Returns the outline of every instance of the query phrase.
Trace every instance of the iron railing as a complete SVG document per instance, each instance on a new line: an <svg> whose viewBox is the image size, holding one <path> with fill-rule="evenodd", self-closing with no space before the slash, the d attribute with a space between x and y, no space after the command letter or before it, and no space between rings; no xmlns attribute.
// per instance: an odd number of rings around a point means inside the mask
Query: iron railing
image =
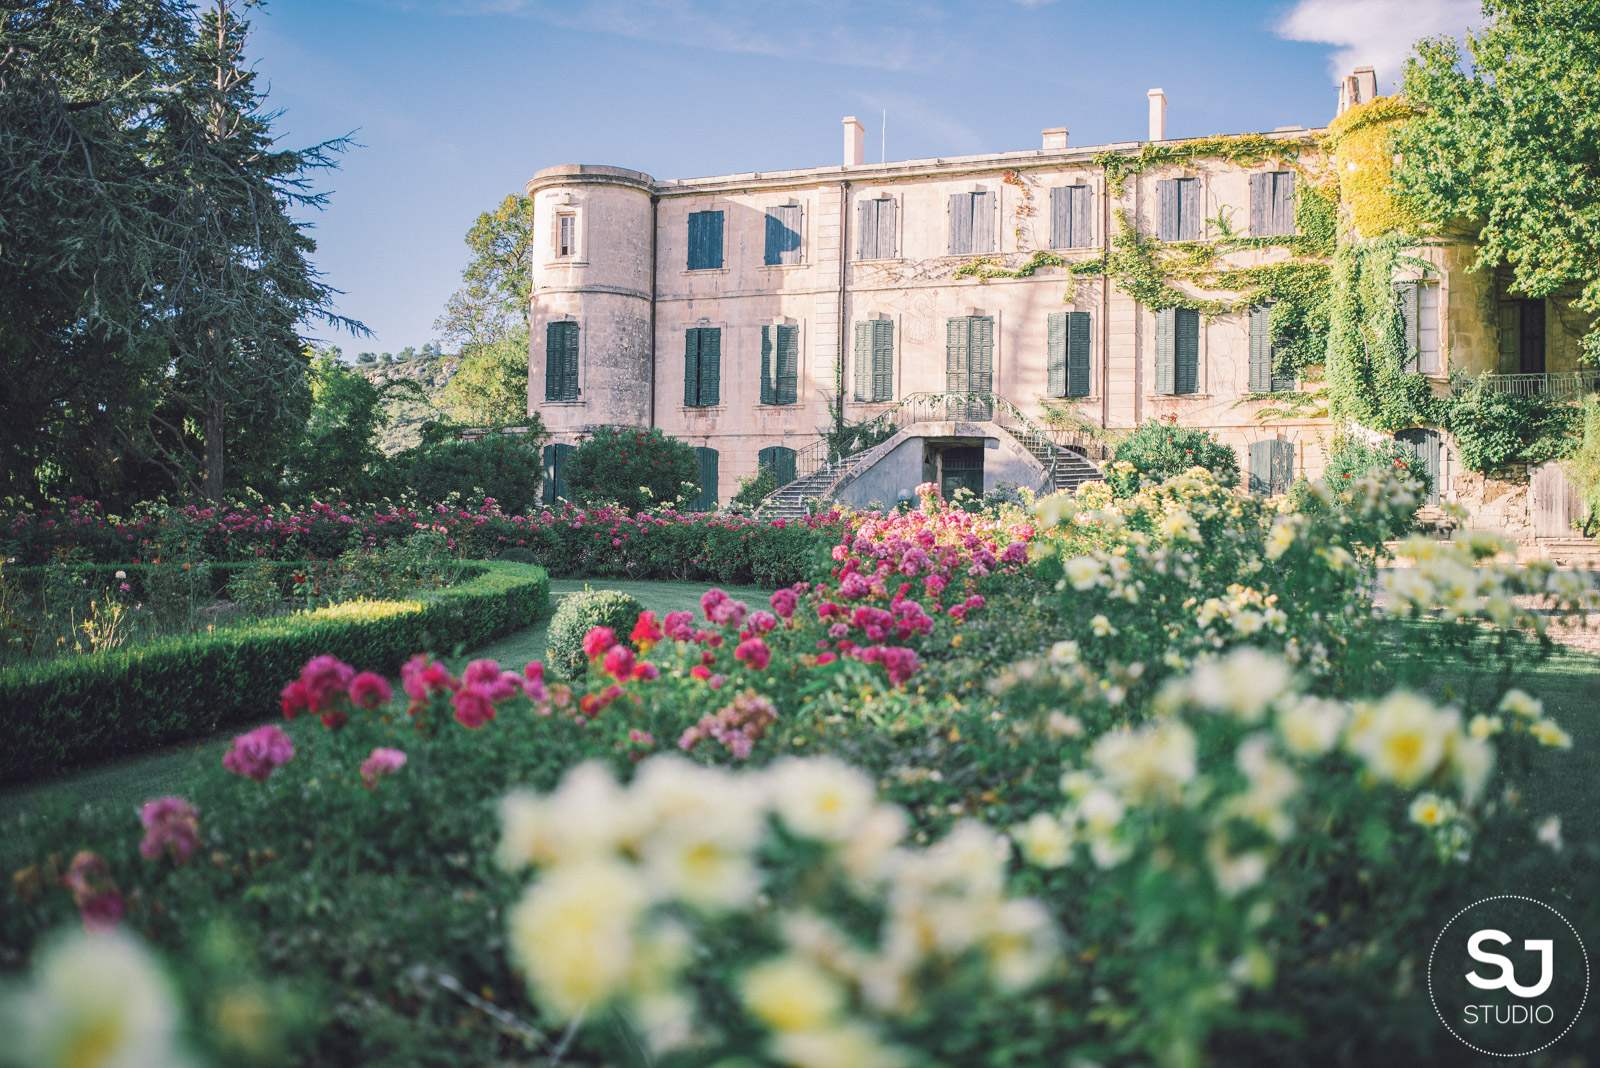
<svg viewBox="0 0 1600 1068"><path fill-rule="evenodd" d="M1522 374L1483 374L1466 380L1463 389L1480 384L1489 391L1522 396L1543 396L1555 401L1569 401L1600 390L1600 370L1583 370L1579 371Z"/></svg>

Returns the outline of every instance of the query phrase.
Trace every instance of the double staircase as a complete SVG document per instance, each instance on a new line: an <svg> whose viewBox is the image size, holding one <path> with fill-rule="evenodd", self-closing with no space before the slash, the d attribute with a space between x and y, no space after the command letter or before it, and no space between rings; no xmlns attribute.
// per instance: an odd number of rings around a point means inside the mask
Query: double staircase
<svg viewBox="0 0 1600 1068"><path fill-rule="evenodd" d="M916 393L908 396L878 417L903 432L923 422L974 421L993 424L1013 439L1039 462L1055 491L1075 491L1082 483L1104 479L1102 471L1081 453L1058 443L1006 398L993 393ZM876 460L890 440L846 456L831 455L822 440L796 453L796 478L772 492L763 501L759 513L766 518L799 518L808 514L804 503L811 498L828 499L836 488Z"/></svg>

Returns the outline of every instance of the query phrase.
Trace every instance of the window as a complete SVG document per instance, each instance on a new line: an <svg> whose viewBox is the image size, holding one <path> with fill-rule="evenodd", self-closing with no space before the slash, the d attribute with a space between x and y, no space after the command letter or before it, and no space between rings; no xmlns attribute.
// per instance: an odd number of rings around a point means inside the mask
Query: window
<svg viewBox="0 0 1600 1068"><path fill-rule="evenodd" d="M1294 171L1277 171L1250 175L1250 232L1252 236L1280 236L1293 235L1296 231L1294 212Z"/></svg>
<svg viewBox="0 0 1600 1068"><path fill-rule="evenodd" d="M773 446L762 449L758 454L758 470L772 469L776 487L782 487L794 481L796 476L796 455L793 449L783 446Z"/></svg>
<svg viewBox="0 0 1600 1068"><path fill-rule="evenodd" d="M893 321L885 319L856 322L855 327L854 396L858 402L880 402L893 400Z"/></svg>
<svg viewBox="0 0 1600 1068"><path fill-rule="evenodd" d="M721 329L717 327L699 327L686 330L684 405L691 407L706 407L719 405L720 400L720 341Z"/></svg>
<svg viewBox="0 0 1600 1068"><path fill-rule="evenodd" d="M1193 394L1198 392L1198 361L1199 317L1195 309L1179 308L1165 308L1156 310L1155 361L1155 393L1172 395Z"/></svg>
<svg viewBox="0 0 1600 1068"><path fill-rule="evenodd" d="M1504 301L1500 305L1500 368L1502 373L1541 374L1545 372L1545 311L1542 299Z"/></svg>
<svg viewBox="0 0 1600 1068"><path fill-rule="evenodd" d="M1089 247L1093 245L1091 210L1091 188L1086 185L1053 187L1050 191L1051 217L1051 247L1060 249Z"/></svg>
<svg viewBox="0 0 1600 1068"><path fill-rule="evenodd" d="M894 258L896 253L896 201L890 197L858 201L858 258L865 260Z"/></svg>
<svg viewBox="0 0 1600 1068"><path fill-rule="evenodd" d="M1090 313L1074 311L1051 313L1048 318L1048 395L1052 397L1082 397L1090 394Z"/></svg>
<svg viewBox="0 0 1600 1068"><path fill-rule="evenodd" d="M578 323L574 321L555 321L547 324L545 401L574 401L579 399L578 352Z"/></svg>
<svg viewBox="0 0 1600 1068"><path fill-rule="evenodd" d="M1421 459L1428 478L1428 487L1425 504L1438 506L1440 500L1441 460L1441 436L1437 430L1422 428L1412 428L1395 434L1395 441Z"/></svg>
<svg viewBox="0 0 1600 1068"><path fill-rule="evenodd" d="M764 264L769 266L801 263L801 240L800 236L801 208L798 204L777 206L768 210L766 217Z"/></svg>
<svg viewBox="0 0 1600 1068"><path fill-rule="evenodd" d="M1271 306L1258 306L1250 309L1248 313L1249 340L1248 357L1248 388L1251 392L1258 393L1291 391L1295 389L1296 377L1291 373L1275 373L1274 366L1276 356L1272 341L1270 317Z"/></svg>
<svg viewBox="0 0 1600 1068"><path fill-rule="evenodd" d="M994 193L978 191L951 195L949 199L949 253L953 255L990 253L996 251L995 238Z"/></svg>
<svg viewBox="0 0 1600 1068"><path fill-rule="evenodd" d="M1290 442L1275 439L1253 442L1248 446L1249 468L1249 489L1252 494L1275 496L1286 494L1293 480L1294 448Z"/></svg>
<svg viewBox="0 0 1600 1068"><path fill-rule="evenodd" d="M1404 283L1396 287L1400 318L1407 354L1405 369L1410 373L1437 374L1442 370L1439 337L1439 290L1437 284L1422 281Z"/></svg>
<svg viewBox="0 0 1600 1068"><path fill-rule="evenodd" d="M973 393L986 395L992 392L994 335L994 317L974 315L954 318L947 321L947 376L946 391L950 393ZM950 418L989 419L992 415L991 399L986 396L978 399L951 404Z"/></svg>
<svg viewBox="0 0 1600 1068"><path fill-rule="evenodd" d="M564 213L557 216L557 232L556 253L557 257L571 257L577 255L577 244L576 215L569 213Z"/></svg>
<svg viewBox="0 0 1600 1068"><path fill-rule="evenodd" d="M689 214L687 270L720 269L723 264L723 211L702 211Z"/></svg>
<svg viewBox="0 0 1600 1068"><path fill-rule="evenodd" d="M700 495L690 507L690 511L715 511L719 503L718 486L719 456L717 450L707 447L695 447L695 452L699 462L700 484Z"/></svg>
<svg viewBox="0 0 1600 1068"><path fill-rule="evenodd" d="M798 350L799 329L797 325L777 324L762 327L761 374L761 405L782 405L795 404L797 400Z"/></svg>
<svg viewBox="0 0 1600 1068"><path fill-rule="evenodd" d="M569 455L576 447L569 444L554 443L544 447L543 452L544 475L541 489L542 501L546 506L553 506L567 499L567 488L562 476L562 470Z"/></svg>
<svg viewBox="0 0 1600 1068"><path fill-rule="evenodd" d="M1198 241L1201 235L1200 179L1195 178L1161 180L1157 182L1157 236L1160 241Z"/></svg>

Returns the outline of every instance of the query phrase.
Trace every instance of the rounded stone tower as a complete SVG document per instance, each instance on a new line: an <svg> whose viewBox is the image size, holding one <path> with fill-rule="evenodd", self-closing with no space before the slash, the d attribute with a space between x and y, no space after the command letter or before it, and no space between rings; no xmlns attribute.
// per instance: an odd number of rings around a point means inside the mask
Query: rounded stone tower
<svg viewBox="0 0 1600 1068"><path fill-rule="evenodd" d="M567 442L587 427L602 424L648 426L651 420L652 362L652 179L643 173L609 166L563 165L539 171L525 187L535 204L530 329L529 411L539 414L557 442Z"/></svg>

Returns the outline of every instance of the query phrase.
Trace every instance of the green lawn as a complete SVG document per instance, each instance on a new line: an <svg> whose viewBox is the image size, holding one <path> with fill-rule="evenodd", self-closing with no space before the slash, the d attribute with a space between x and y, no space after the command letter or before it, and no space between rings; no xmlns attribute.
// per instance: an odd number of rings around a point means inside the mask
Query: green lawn
<svg viewBox="0 0 1600 1068"><path fill-rule="evenodd" d="M38 781L0 791L0 820L11 816L46 798L92 802L126 803L132 809L147 799L184 792L198 767L220 760L231 740L242 729L236 727L209 737L85 768L59 778ZM676 610L699 611L699 597L709 586L700 583L595 579L591 580L551 580L552 611L560 598L587 588L620 590L633 596L659 617ZM547 615L531 626L458 658L447 658L455 670L480 657L492 657L508 667L519 668L530 660L543 659L549 619ZM770 591L728 586L726 591L755 607L765 607ZM284 725L292 732L305 728L306 720Z"/></svg>

